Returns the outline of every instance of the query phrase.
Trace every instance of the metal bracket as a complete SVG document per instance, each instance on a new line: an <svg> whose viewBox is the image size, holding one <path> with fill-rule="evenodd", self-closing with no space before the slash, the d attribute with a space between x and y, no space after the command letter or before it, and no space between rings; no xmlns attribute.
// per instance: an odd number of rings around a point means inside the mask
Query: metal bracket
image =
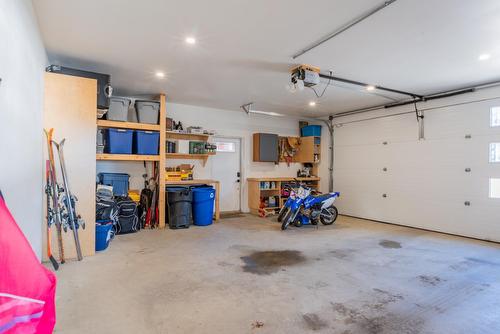
<svg viewBox="0 0 500 334"><path fill-rule="evenodd" d="M244 104L241 106L239 107L242 108L248 116L249 112L250 113L252 108L253 102L249 102L251 103Z"/></svg>

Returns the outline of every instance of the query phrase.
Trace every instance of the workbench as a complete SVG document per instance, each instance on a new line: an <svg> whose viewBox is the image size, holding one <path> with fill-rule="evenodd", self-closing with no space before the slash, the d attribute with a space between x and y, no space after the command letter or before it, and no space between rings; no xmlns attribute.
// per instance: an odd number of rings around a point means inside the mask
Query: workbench
<svg viewBox="0 0 500 334"><path fill-rule="evenodd" d="M275 205L262 208L263 210L271 212L277 212L288 198L282 195L282 189L284 185L296 181L304 182L305 183L312 188L318 190L320 178L312 176L314 177L277 177L247 178L248 184L248 205L251 213L259 216L259 212L262 198L266 198L273 197L277 199ZM265 187L265 185L269 185L269 187Z"/></svg>
<svg viewBox="0 0 500 334"><path fill-rule="evenodd" d="M196 179L192 180L176 181L166 180L164 185L169 186L186 186L205 185L205 184L209 185L213 185L215 189L215 219L217 222L220 218L219 200L220 192L220 182L216 180L208 179Z"/></svg>

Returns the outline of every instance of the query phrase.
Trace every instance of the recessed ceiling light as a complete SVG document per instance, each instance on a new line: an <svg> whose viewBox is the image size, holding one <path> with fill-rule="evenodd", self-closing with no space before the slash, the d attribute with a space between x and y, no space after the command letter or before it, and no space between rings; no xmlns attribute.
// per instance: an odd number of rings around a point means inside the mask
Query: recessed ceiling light
<svg viewBox="0 0 500 334"><path fill-rule="evenodd" d="M489 54L482 54L477 58L481 61L487 60L491 58L491 55Z"/></svg>
<svg viewBox="0 0 500 334"><path fill-rule="evenodd" d="M187 37L185 40L185 42L188 44L192 44L190 45L196 44L196 39L193 37Z"/></svg>
<svg viewBox="0 0 500 334"><path fill-rule="evenodd" d="M366 85L366 90L369 91L374 91L376 87L372 85L368 85L367 87Z"/></svg>
<svg viewBox="0 0 500 334"><path fill-rule="evenodd" d="M316 106L316 102L315 101L311 101L310 103L309 101L309 106L313 107Z"/></svg>
<svg viewBox="0 0 500 334"><path fill-rule="evenodd" d="M156 77L160 78L164 78L165 77L165 73L160 71L159 71L155 73Z"/></svg>

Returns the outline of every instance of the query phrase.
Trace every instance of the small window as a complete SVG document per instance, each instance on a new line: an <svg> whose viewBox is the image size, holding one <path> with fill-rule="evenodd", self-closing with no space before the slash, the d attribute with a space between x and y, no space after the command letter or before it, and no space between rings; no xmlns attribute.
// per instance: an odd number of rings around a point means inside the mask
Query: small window
<svg viewBox="0 0 500 334"><path fill-rule="evenodd" d="M235 152L235 143L229 142L216 142L217 152Z"/></svg>
<svg viewBox="0 0 500 334"><path fill-rule="evenodd" d="M500 143L490 143L489 150L490 148L489 162L492 163L496 163L500 162Z"/></svg>
<svg viewBox="0 0 500 334"><path fill-rule="evenodd" d="M500 198L500 178L490 178L489 183L489 197L492 198Z"/></svg>
<svg viewBox="0 0 500 334"><path fill-rule="evenodd" d="M498 107L491 107L490 110L490 126L492 127L496 127L500 126L500 107L496 106Z"/></svg>

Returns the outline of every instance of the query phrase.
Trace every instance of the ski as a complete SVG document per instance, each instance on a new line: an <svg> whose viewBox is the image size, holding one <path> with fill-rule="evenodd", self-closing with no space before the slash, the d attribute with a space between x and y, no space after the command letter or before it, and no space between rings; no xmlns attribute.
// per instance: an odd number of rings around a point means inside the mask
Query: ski
<svg viewBox="0 0 500 334"><path fill-rule="evenodd" d="M70 190L66 169L64 157L63 150L65 139L62 139L60 143L53 142L57 150L59 158L60 165L64 191L64 195L62 199L64 211L64 218L66 219L70 229L72 230L77 254L78 261L81 261L83 258L79 239L78 230L80 225L85 228L84 222L82 221L80 216L77 216L76 211L75 204L77 200L72 194Z"/></svg>
<svg viewBox="0 0 500 334"><path fill-rule="evenodd" d="M59 261L61 264L65 263L64 250L62 236L62 222L60 209L59 204L59 189L57 183L55 168L55 164L52 144L52 140L53 128L48 130L44 129L47 141L48 156L49 158L50 171L49 175L50 181L50 191L52 194L52 206L54 223L56 227L57 238L59 254Z"/></svg>
<svg viewBox="0 0 500 334"><path fill-rule="evenodd" d="M46 186L45 190L47 203L46 202L47 210L47 256L51 262L55 270L58 271L59 265L57 261L52 254L51 245L51 227L54 222L54 212L51 207L51 191L50 180L51 178L50 161L46 159Z"/></svg>

